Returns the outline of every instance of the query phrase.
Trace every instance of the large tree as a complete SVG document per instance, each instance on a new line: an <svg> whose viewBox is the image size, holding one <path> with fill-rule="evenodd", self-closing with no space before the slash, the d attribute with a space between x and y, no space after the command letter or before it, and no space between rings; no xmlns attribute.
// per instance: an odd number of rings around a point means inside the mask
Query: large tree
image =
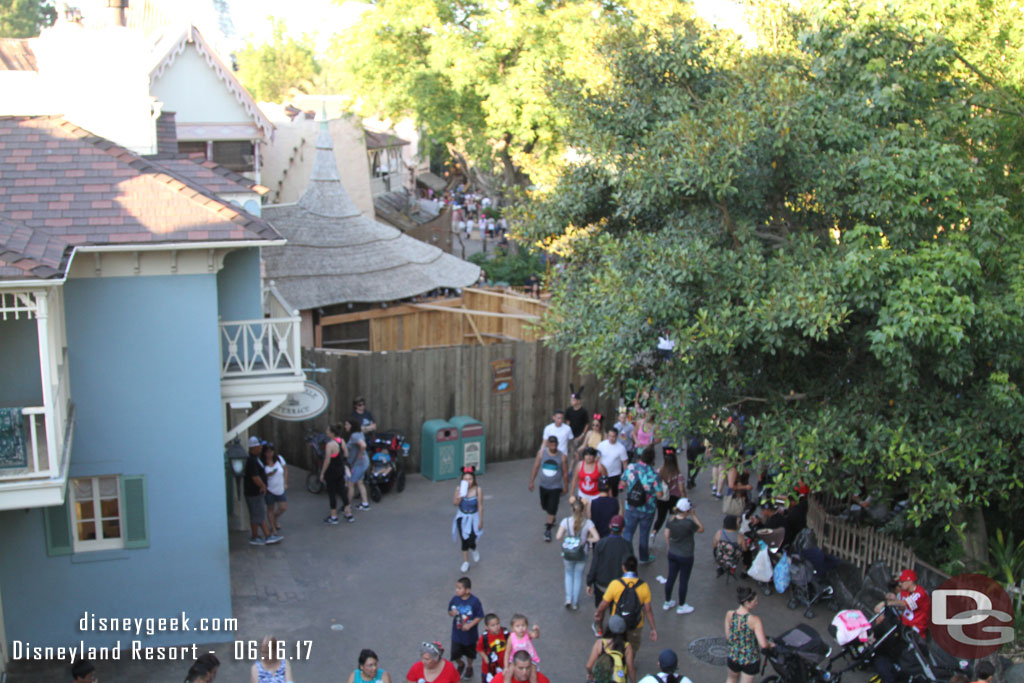
<svg viewBox="0 0 1024 683"><path fill-rule="evenodd" d="M754 465L774 471L784 491L800 478L819 491L848 496L864 486L883 496L909 495L911 520L943 519L983 538L979 510L991 504L1019 510L1024 430L1024 251L1024 217L1018 207L1022 175L1004 141L1019 139L1021 105L1013 80L974 63L941 25L904 14L837 3L806 17L808 29L796 50L754 50L731 61L722 60L714 39L686 22L670 32L624 30L603 45L612 78L598 88L566 79L560 99L580 162L566 169L554 190L536 195L522 237L543 242L565 255L566 269L554 282L555 343L571 350L606 381L640 380L654 387L656 419L678 437L703 432L721 449L731 448L728 434L712 427L712 415L734 410L746 417L745 445L756 450ZM653 348L663 329L678 343L672 362L658 361ZM985 549L977 545L967 551L980 559Z"/></svg>
<svg viewBox="0 0 1024 683"><path fill-rule="evenodd" d="M289 35L284 21L271 18L272 26L271 42L259 43L248 42L236 55L239 80L258 101L281 102L293 92L310 92L312 82L321 69L316 59L312 40L308 35L297 39Z"/></svg>
<svg viewBox="0 0 1024 683"><path fill-rule="evenodd" d="M359 98L362 113L397 118L412 116L435 142L447 145L452 154L474 172L481 183L512 189L549 182L563 163L566 151L560 110L551 103L549 89L557 71L592 86L608 78L597 49L610 26L640 22L657 23L693 12L686 2L571 0L563 2L507 2L496 0L380 0L372 4L358 23L334 38L328 64L334 75L331 83Z"/></svg>
<svg viewBox="0 0 1024 683"><path fill-rule="evenodd" d="M37 36L42 28L52 25L56 17L56 13L51 0L0 0L0 37L15 38L25 38Z"/></svg>

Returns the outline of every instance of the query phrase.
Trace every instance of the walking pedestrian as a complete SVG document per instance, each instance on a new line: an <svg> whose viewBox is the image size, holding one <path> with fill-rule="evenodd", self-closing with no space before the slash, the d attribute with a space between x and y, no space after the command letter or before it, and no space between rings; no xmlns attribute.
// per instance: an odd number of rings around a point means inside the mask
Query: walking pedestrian
<svg viewBox="0 0 1024 683"><path fill-rule="evenodd" d="M627 632L626 637L633 649L634 654L639 651L642 640L642 632L645 622L649 625L651 641L657 641L657 634L651 602L652 598L649 585L637 577L638 562L634 556L628 556L622 564L622 576L610 583L595 613L595 622L600 622L604 612L611 605L612 614L620 616L626 621ZM635 603L627 605L627 601Z"/></svg>
<svg viewBox="0 0 1024 683"><path fill-rule="evenodd" d="M215 680L220 663L216 655L211 652L207 652L199 656L190 668L184 680L184 683L211 683Z"/></svg>
<svg viewBox="0 0 1024 683"><path fill-rule="evenodd" d="M528 683L550 683L548 678L537 670L530 657L528 652L520 649L512 658L512 666L496 676L493 680L493 683Z"/></svg>
<svg viewBox="0 0 1024 683"><path fill-rule="evenodd" d="M751 683L760 670L760 654L762 649L769 649L772 642L765 637L763 624L760 617L753 615L752 610L758 605L758 595L756 591L746 586L742 586L737 589L738 608L727 612L725 619L725 634L728 644L728 653L727 664L728 670L727 683Z"/></svg>
<svg viewBox="0 0 1024 683"><path fill-rule="evenodd" d="M594 524L600 539L608 536L610 532L609 525L614 516L623 514L622 504L619 500L611 496L610 482L607 476L598 477L598 497L590 503L590 517Z"/></svg>
<svg viewBox="0 0 1024 683"><path fill-rule="evenodd" d="M250 683L292 683L293 679L289 660L281 657L282 648L277 638L269 634L262 639L260 647L260 657L252 666L250 672Z"/></svg>
<svg viewBox="0 0 1024 683"><path fill-rule="evenodd" d="M264 468L267 479L267 491L265 499L267 509L268 525L272 534L277 535L280 530L279 519L287 511L287 499L286 492L288 475L285 458L276 452L274 444L266 443L263 447L262 456Z"/></svg>
<svg viewBox="0 0 1024 683"><path fill-rule="evenodd" d="M626 408L621 408L618 413L618 418L612 427L617 431L618 439L626 450L628 459L633 456L633 435L635 428Z"/></svg>
<svg viewBox="0 0 1024 683"><path fill-rule="evenodd" d="M662 650L658 657L659 669L659 673L655 674L650 674L639 680L639 683L692 683L692 681L687 677L677 673L678 663L678 657L674 651L666 648Z"/></svg>
<svg viewBox="0 0 1024 683"><path fill-rule="evenodd" d="M347 448L347 459L350 472L346 478L347 494L350 501L354 501L355 488L358 487L361 501L357 509L365 511L370 509L368 494L364 478L370 463L365 436L362 432L362 424L360 420L350 417L346 422L346 428L348 433Z"/></svg>
<svg viewBox="0 0 1024 683"><path fill-rule="evenodd" d="M586 664L587 680L591 683L604 683L608 681L635 681L635 654L626 637L626 623L622 617L614 615L609 619L608 634L595 640ZM601 657L606 654L609 656L602 662Z"/></svg>
<svg viewBox="0 0 1024 683"><path fill-rule="evenodd" d="M686 495L685 477L680 471L677 458L676 449L667 445L663 449L663 465L658 472L659 478L666 484L668 491L667 499L656 499L656 517L652 531L652 537L660 531L669 514L675 507L677 502Z"/></svg>
<svg viewBox="0 0 1024 683"><path fill-rule="evenodd" d="M620 515L616 515L611 518L609 525L609 535L599 541L594 548L586 580L587 594L595 597L595 608L600 606L608 586L622 574L622 567L627 558L632 556L632 545L620 535L624 526L624 518ZM592 628L596 637L601 637L603 630L602 615L596 615Z"/></svg>
<svg viewBox="0 0 1024 683"><path fill-rule="evenodd" d="M480 556L477 546L477 541L483 530L483 499L482 490L477 483L474 467L463 467L461 480L454 493L453 504L457 507L452 529L453 539L456 543L461 542L462 562L460 569L464 574L470 569L469 556L472 555L473 562L479 562Z"/></svg>
<svg viewBox="0 0 1024 683"><path fill-rule="evenodd" d="M557 440L557 449L568 456L569 452L569 443L573 438L572 428L565 423L565 416L563 411L554 411L552 418L552 422L545 427L542 434L542 438L541 449L543 449L548 440L551 436L555 436Z"/></svg>
<svg viewBox="0 0 1024 683"><path fill-rule="evenodd" d="M565 418L572 430L574 440L579 439L583 434L590 420L589 414L586 408L582 404L582 395L584 388L582 384L578 391L570 383L570 405L565 411Z"/></svg>
<svg viewBox="0 0 1024 683"><path fill-rule="evenodd" d="M680 498L677 502L673 516L668 522L664 531L668 550L668 574L665 586L665 601L662 608L666 611L676 606L676 613L681 615L693 612L694 608L686 602L689 581L694 561L694 533L704 533L704 527L692 507L691 501L687 498ZM678 603L672 599L672 590L677 577L679 581Z"/></svg>
<svg viewBox="0 0 1024 683"><path fill-rule="evenodd" d="M406 680L410 683L459 683L460 675L455 666L449 661L443 658L444 650L442 645L436 641L425 642L421 643L420 654L420 660L412 665L407 673Z"/></svg>
<svg viewBox="0 0 1024 683"><path fill-rule="evenodd" d="M570 487L570 502L576 499L582 500L587 508L593 500L597 498L599 494L598 483L601 477L606 477L607 471L597 460L597 450L589 447L583 450L583 462L573 470L573 475Z"/></svg>
<svg viewBox="0 0 1024 683"><path fill-rule="evenodd" d="M370 649L362 649L358 658L358 667L349 675L346 683L391 683L391 678L389 674L379 668L379 659L376 653Z"/></svg>
<svg viewBox="0 0 1024 683"><path fill-rule="evenodd" d="M457 580L454 595L448 605L448 613L452 618L452 647L450 658L459 673L467 679L473 679L473 661L476 655L475 645L478 638L478 625L485 615L481 602L471 591L471 580L464 576Z"/></svg>
<svg viewBox="0 0 1024 683"><path fill-rule="evenodd" d="M599 444L604 440L603 417L600 413L594 413L590 422L581 436L573 458L573 465L577 462L585 449L590 448L596 449Z"/></svg>
<svg viewBox="0 0 1024 683"><path fill-rule="evenodd" d="M600 464L605 468L609 481L610 490L612 497L618 498L620 480L624 469L630 460L626 447L619 440L619 431L614 427L609 429L605 440L601 441L596 448L598 452Z"/></svg>
<svg viewBox="0 0 1024 683"><path fill-rule="evenodd" d="M583 578L589 547L600 540L593 522L585 517L585 506L582 500L576 499L571 504L571 515L566 517L560 522L556 538L562 543L562 552L565 576L565 607L575 610L579 610L579 596L583 583Z"/></svg>
<svg viewBox="0 0 1024 683"><path fill-rule="evenodd" d="M350 503L345 484L345 480L348 468L347 462L347 448L340 435L343 431L341 425L331 425L326 432L328 439L325 445L325 457L321 468L320 481L325 484L329 498L330 514L324 519L325 523L335 525L339 523L337 515L337 502L339 495L342 501L344 518L350 524L356 520L351 513Z"/></svg>
<svg viewBox="0 0 1024 683"><path fill-rule="evenodd" d="M649 446L641 453L640 460L628 466L619 487L626 493L625 510L626 525L623 538L631 542L635 533L639 535L640 562L645 565L654 559L650 552L648 535L655 516L655 498L667 494L667 488L652 467L655 456L654 448Z"/></svg>
<svg viewBox="0 0 1024 683"><path fill-rule="evenodd" d="M531 472L528 488L532 493L539 471L540 473L539 491L541 507L546 512L546 519L544 533L544 540L550 543L561 494L568 493L568 466L565 453L558 449L558 438L554 435L547 438L546 447L538 452Z"/></svg>

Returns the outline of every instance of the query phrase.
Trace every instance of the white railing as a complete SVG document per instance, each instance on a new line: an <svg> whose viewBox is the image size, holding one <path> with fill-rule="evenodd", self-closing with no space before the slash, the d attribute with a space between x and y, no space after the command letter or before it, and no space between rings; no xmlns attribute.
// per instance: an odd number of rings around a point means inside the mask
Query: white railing
<svg viewBox="0 0 1024 683"><path fill-rule="evenodd" d="M22 414L27 420L28 426L26 436L26 467L0 471L0 483L14 481L51 478L58 475L63 470L63 459L66 455L65 442L67 431L67 421L70 416L70 398L66 350L58 374L58 383L54 388L53 397L53 405L26 407L22 409ZM49 433L55 436L51 439L46 437Z"/></svg>
<svg viewBox="0 0 1024 683"><path fill-rule="evenodd" d="M301 319L297 311L292 310L271 282L264 289L264 311L267 317L253 320L223 321L219 323L222 354L222 379L288 374L301 376L301 350L300 329Z"/></svg>

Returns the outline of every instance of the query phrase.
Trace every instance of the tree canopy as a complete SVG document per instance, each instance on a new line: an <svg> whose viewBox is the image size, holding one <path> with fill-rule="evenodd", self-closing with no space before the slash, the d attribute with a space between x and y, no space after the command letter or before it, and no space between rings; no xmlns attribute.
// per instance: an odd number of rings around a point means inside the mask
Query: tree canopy
<svg viewBox="0 0 1024 683"><path fill-rule="evenodd" d="M51 0L0 0L0 38L27 38L39 35L42 28L52 25L56 17L56 13Z"/></svg>
<svg viewBox="0 0 1024 683"><path fill-rule="evenodd" d="M321 71L316 58L312 39L308 36L297 39L288 35L285 21L272 19L273 30L271 42L258 44L250 42L236 55L239 80L258 101L281 102L293 91L308 92L313 78Z"/></svg>
<svg viewBox="0 0 1024 683"><path fill-rule="evenodd" d="M519 236L562 253L567 267L554 281L552 331L557 345L574 351L585 368L614 383L639 379L655 388L652 408L659 423L678 438L702 432L721 450L729 435L713 427L712 416L734 411L746 417L745 445L755 450L753 466L770 468L786 491L800 479L818 491L846 496L865 487L881 496L909 495L911 520L963 521L962 513L994 505L1017 510L1022 478L1024 339L1024 222L1019 197L1022 180L1015 142L1021 135L1020 58L998 59L998 47L973 45L974 25L1017 46L1020 32L1009 2L980 2L930 15L930 1L897 11L858 3L827 3L784 25L792 28L774 47L737 53L689 20L656 29L621 26L599 49L611 77L595 85L567 75L552 94L564 117L566 141L578 154L550 191L537 193L524 213ZM675 359L659 361L654 346L663 330L678 344ZM1000 26L985 26L985 17L1004 8Z"/></svg>

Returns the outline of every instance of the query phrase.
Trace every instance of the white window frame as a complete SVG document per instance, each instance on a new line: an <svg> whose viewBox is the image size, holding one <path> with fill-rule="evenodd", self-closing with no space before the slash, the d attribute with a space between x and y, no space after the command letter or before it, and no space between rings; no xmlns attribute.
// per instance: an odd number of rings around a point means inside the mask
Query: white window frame
<svg viewBox="0 0 1024 683"><path fill-rule="evenodd" d="M121 477L117 475L104 475L100 476L73 478L69 487L71 520L73 543L73 551L77 553L105 550L124 549L124 508ZM116 497L118 508L118 522L119 536L115 538L102 538L103 532L102 500L100 496L100 482L101 478L113 478L116 483ZM79 525L82 520L79 517L75 482L89 480L92 488L92 499L94 516L92 520L95 525L97 533L101 538L83 540L79 538ZM114 518L106 518L107 522Z"/></svg>

